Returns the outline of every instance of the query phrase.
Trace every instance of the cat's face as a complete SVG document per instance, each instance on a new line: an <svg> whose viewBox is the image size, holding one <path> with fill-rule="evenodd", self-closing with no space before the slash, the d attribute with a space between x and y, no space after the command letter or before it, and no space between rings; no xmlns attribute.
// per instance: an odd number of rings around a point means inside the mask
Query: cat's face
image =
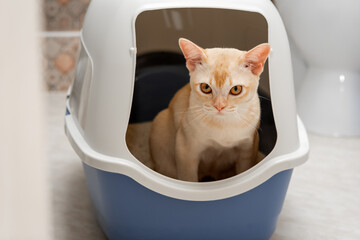
<svg viewBox="0 0 360 240"><path fill-rule="evenodd" d="M180 39L179 44L187 61L187 67L190 73L190 83L193 96L193 105L202 106L202 111L209 115L222 119L235 119L242 115L249 112L249 107L254 100L258 100L257 90L259 81L259 76L263 70L264 64L270 51L270 44L262 44L247 52L234 49L225 49L219 48L203 49L186 39Z"/></svg>

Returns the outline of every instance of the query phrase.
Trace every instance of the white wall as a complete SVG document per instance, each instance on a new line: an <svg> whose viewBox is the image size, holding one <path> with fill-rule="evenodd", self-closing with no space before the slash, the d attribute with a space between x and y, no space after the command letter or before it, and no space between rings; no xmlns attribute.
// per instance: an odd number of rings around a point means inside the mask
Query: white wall
<svg viewBox="0 0 360 240"><path fill-rule="evenodd" d="M36 0L28 0L24 1L18 0L0 0L0 240L10 240L14 239L39 240L52 239L50 227L51 223L48 184L46 173L47 169L45 156L43 99L42 98L42 84L40 72L40 42L38 36L40 13L39 8L41 4Z"/></svg>

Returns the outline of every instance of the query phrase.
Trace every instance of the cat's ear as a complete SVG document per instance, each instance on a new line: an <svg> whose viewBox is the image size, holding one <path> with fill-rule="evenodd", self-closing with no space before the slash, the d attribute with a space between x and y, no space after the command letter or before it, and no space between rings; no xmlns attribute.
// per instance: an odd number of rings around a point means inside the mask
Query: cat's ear
<svg viewBox="0 0 360 240"><path fill-rule="evenodd" d="M197 65L201 65L205 60L206 59L206 55L203 49L187 39L181 38L179 40L179 45L185 57L186 61L186 65L189 71L191 72L195 70Z"/></svg>
<svg viewBox="0 0 360 240"><path fill-rule="evenodd" d="M244 56L244 67L249 68L252 72L253 74L258 76L262 73L265 62L270 52L270 46L268 43L264 43L255 47L247 52Z"/></svg>

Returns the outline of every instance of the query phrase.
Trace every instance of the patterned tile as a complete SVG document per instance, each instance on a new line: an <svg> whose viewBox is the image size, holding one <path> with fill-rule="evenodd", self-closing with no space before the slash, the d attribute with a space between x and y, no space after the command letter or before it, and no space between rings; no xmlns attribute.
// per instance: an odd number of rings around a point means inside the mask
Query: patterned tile
<svg viewBox="0 0 360 240"><path fill-rule="evenodd" d="M46 85L48 90L64 91L68 89L73 80L76 61L78 56L79 37L64 38L60 38L52 37L50 38L43 38L43 74Z"/></svg>
<svg viewBox="0 0 360 240"><path fill-rule="evenodd" d="M73 80L75 64L76 64L78 44L79 40L77 37L45 37L43 40L43 75L48 90L67 90ZM43 21L44 25L43 27L44 31L79 31L82 26L84 17L89 4L91 0L43 0Z"/></svg>
<svg viewBox="0 0 360 240"><path fill-rule="evenodd" d="M81 28L86 11L91 0L43 0L44 29L46 31L73 31L80 30Z"/></svg>

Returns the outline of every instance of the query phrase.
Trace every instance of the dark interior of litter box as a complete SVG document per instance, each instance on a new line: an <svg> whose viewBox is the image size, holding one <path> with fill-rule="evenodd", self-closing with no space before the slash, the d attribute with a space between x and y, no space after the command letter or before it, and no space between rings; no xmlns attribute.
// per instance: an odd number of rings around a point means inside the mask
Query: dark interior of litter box
<svg viewBox="0 0 360 240"><path fill-rule="evenodd" d="M137 53L134 91L129 126L134 123L140 123L152 121L158 112L166 108L174 94L189 81L189 73L185 66L185 60L178 46L178 39L182 37L187 38L204 48L219 47L227 47L248 50L261 43L268 42L268 27L265 19L260 13L232 10L196 8L187 8L185 9L172 9L148 11L142 13L137 17L135 29L136 33ZM277 137L272 108L270 94L268 65L267 62L262 73L258 92L260 97L261 107L261 124L258 131L260 137L259 150L266 156L271 152L275 145Z"/></svg>

